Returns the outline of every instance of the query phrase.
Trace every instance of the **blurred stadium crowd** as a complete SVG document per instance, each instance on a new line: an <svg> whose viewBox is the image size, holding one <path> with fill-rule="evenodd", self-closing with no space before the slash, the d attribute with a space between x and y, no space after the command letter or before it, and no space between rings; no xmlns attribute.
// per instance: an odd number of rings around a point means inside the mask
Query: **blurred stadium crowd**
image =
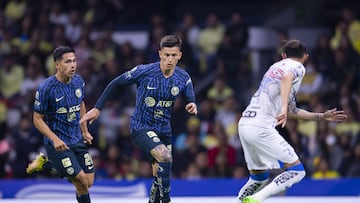
<svg viewBox="0 0 360 203"><path fill-rule="evenodd" d="M163 35L173 33L181 36L183 40L183 57L178 65L191 73L196 91L199 113L197 117L189 117L183 109L185 105L180 97L175 104L173 115L173 177L188 179L199 179L213 177L240 178L248 176L237 132L237 122L246 104L259 82L253 70L250 58L251 52L247 45L251 23L243 12L233 10L225 15L210 11L201 17L195 12L186 12L169 19L169 13L153 12L148 9L139 9L146 14L136 12L140 3L149 5L149 1L138 2L122 0L53 1L47 0L6 0L0 3L0 178L45 178L57 176L50 173L36 173L30 176L25 173L26 164L40 151L44 152L42 145L42 137L32 124L32 112L35 89L43 79L55 73L51 52L57 45L69 45L75 48L79 67L78 72L86 81L86 103L88 108L92 107L107 84L115 77L139 64L158 61L159 40ZM293 146L305 164L309 177L318 178L360 177L360 23L356 13L349 9L338 9L335 23L329 26L331 33L325 33L319 37L313 49L309 50L311 60L306 64L307 72L297 98L299 105L313 111L322 112L331 108L344 109L350 118L342 124L307 121L289 121L285 129L279 129L281 133ZM145 157L132 143L129 134L129 117L133 110L135 95L134 86L121 88L103 110L100 118L89 127L95 141L90 148L96 168L96 178L129 179L151 177L151 167ZM130 22L140 25L144 20L148 20L140 26L149 36L147 46L143 49L136 49L131 42L115 43L111 35L118 29L134 29ZM279 48L282 41L289 37L285 29L278 32ZM274 48L267 66L279 58L279 50ZM163 1L155 1L154 6L162 5Z"/></svg>

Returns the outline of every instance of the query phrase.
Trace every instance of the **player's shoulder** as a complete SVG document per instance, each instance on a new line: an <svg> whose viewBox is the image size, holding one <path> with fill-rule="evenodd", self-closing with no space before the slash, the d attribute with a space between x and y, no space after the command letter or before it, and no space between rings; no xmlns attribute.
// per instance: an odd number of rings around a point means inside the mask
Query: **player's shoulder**
<svg viewBox="0 0 360 203"><path fill-rule="evenodd" d="M297 67L301 67L304 65L300 62L290 58L287 58L282 60L279 62L285 63L287 65L294 67L294 66Z"/></svg>
<svg viewBox="0 0 360 203"><path fill-rule="evenodd" d="M142 73L142 72L146 73L156 68L156 67L160 67L158 65L158 63L151 63L147 64L140 64L136 66L129 70L131 72L135 72Z"/></svg>
<svg viewBox="0 0 360 203"><path fill-rule="evenodd" d="M160 65L160 63L158 62L153 63L143 64L139 65L139 69L146 71L146 72L159 69Z"/></svg>
<svg viewBox="0 0 360 203"><path fill-rule="evenodd" d="M300 62L289 58L287 59L283 59L282 61L284 62L285 66L283 66L286 70L290 70L296 74L296 76L302 76L306 73L304 65Z"/></svg>
<svg viewBox="0 0 360 203"><path fill-rule="evenodd" d="M142 64L138 65L131 70L130 69L130 73L134 73L135 75L135 72L138 77L145 77L159 75L154 73L160 70L160 66L159 63L149 63L147 64Z"/></svg>
<svg viewBox="0 0 360 203"><path fill-rule="evenodd" d="M175 74L181 76L179 77L184 78L186 79L190 78L190 74L189 76L188 72L186 72L183 68L176 66L175 68L175 72L174 72Z"/></svg>
<svg viewBox="0 0 360 203"><path fill-rule="evenodd" d="M56 82L56 78L53 74L52 76L50 76L42 81L39 85L38 89L46 89L53 86Z"/></svg>
<svg viewBox="0 0 360 203"><path fill-rule="evenodd" d="M84 83L84 80L81 75L77 74L75 74L72 79L74 82L79 83Z"/></svg>
<svg viewBox="0 0 360 203"><path fill-rule="evenodd" d="M290 69L302 69L304 67L302 63L298 61L288 58L284 59L283 59L275 63L274 64L273 66L278 68L287 70Z"/></svg>
<svg viewBox="0 0 360 203"><path fill-rule="evenodd" d="M187 71L182 68L178 66L176 66L175 69L175 71L177 71L182 74L188 75Z"/></svg>

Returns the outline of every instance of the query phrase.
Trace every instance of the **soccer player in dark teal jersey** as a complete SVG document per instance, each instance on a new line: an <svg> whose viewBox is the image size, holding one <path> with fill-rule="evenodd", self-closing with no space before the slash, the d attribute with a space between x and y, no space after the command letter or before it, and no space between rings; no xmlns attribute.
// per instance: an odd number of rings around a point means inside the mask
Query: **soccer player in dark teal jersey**
<svg viewBox="0 0 360 203"><path fill-rule="evenodd" d="M197 107L195 103L195 96L191 79L188 73L182 69L176 66L182 55L181 48L182 42L179 37L172 35L167 35L161 39L159 54L160 62L143 65L139 65L128 71L120 75L109 83L93 108L83 116L80 122L83 123L87 121L93 122L100 114L100 112L106 102L116 91L119 86L130 84L137 84L137 90L136 107L131 119L131 135L134 143L152 158L153 174L154 178L150 194L150 203L170 203L170 188L171 166L172 159L171 150L172 142L171 144L172 131L170 121L172 110L176 97L180 95L184 96L186 103L185 109L190 114L197 114Z"/></svg>
<svg viewBox="0 0 360 203"><path fill-rule="evenodd" d="M38 156L27 168L27 173L41 170L47 165L53 167L62 177L66 177L76 188L76 198L79 203L90 203L90 198L88 188L94 183L94 166L90 154L89 154L84 142L91 144L92 137L87 128L87 123L79 123L81 116L85 114L86 110L84 100L84 82L80 75L75 74L77 67L75 52L71 47L61 46L54 50L53 55L56 68L56 74L48 78L41 83L38 88L35 96L33 120L35 126L44 136L44 142L49 160L42 155Z"/></svg>

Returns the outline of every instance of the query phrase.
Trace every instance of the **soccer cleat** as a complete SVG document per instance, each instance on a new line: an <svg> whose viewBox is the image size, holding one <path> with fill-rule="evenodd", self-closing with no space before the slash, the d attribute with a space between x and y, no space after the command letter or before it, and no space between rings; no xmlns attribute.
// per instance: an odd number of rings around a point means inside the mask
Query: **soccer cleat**
<svg viewBox="0 0 360 203"><path fill-rule="evenodd" d="M48 162L48 160L46 156L42 153L39 153L39 155L37 155L35 159L30 163L29 162L27 169L26 167L26 172L27 174L31 174L36 171L41 171L43 169L43 165Z"/></svg>
<svg viewBox="0 0 360 203"><path fill-rule="evenodd" d="M251 196L248 196L246 197L242 200L242 203L259 203L261 202L255 199Z"/></svg>

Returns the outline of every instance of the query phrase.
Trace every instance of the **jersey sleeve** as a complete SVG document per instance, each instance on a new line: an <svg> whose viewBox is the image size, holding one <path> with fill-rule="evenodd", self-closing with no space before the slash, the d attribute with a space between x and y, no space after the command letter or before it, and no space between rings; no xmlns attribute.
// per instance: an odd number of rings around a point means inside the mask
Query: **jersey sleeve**
<svg viewBox="0 0 360 203"><path fill-rule="evenodd" d="M304 69L298 66L292 66L288 71L293 73L294 77L294 80L298 80L300 78L304 75Z"/></svg>
<svg viewBox="0 0 360 203"><path fill-rule="evenodd" d="M83 102L86 94L85 93L85 85L86 85L84 80L80 75L79 77L81 86L82 96L83 94L82 99Z"/></svg>
<svg viewBox="0 0 360 203"><path fill-rule="evenodd" d="M195 104L195 95L192 81L190 77L188 75L187 77L187 81L186 79L185 87L183 93L183 95L185 99L186 103L194 102Z"/></svg>
<svg viewBox="0 0 360 203"><path fill-rule="evenodd" d="M46 89L40 86L37 90L35 96L34 107L34 111L41 114L44 114L48 108L48 93L46 93Z"/></svg>
<svg viewBox="0 0 360 203"><path fill-rule="evenodd" d="M103 92L97 101L94 107L100 110L101 110L105 104L114 94L118 88L119 87L125 85L137 83L140 79L144 73L142 66L137 66L132 69L123 73L111 81L104 90Z"/></svg>

